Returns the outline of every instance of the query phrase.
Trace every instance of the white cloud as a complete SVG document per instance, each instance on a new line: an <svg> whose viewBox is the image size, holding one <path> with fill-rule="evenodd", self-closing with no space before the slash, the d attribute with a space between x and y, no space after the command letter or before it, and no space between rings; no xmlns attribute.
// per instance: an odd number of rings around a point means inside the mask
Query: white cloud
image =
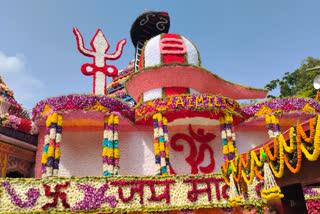
<svg viewBox="0 0 320 214"><path fill-rule="evenodd" d="M27 71L25 67L26 63L26 58L22 55L11 56L7 56L2 52L0 50L0 74L6 85L14 91L14 95L16 100L21 104L26 107L31 108L36 102L37 96L41 90L44 85L42 81L34 77L31 73Z"/></svg>
<svg viewBox="0 0 320 214"><path fill-rule="evenodd" d="M18 72L22 70L23 70L24 66L24 56L22 55L11 56L7 56L2 52L0 50L0 71L2 74L7 73L14 72Z"/></svg>

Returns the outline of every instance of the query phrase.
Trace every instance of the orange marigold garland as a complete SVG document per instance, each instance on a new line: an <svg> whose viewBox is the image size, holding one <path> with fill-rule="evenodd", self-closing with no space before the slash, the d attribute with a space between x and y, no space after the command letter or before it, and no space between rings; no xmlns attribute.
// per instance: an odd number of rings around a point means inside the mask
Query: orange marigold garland
<svg viewBox="0 0 320 214"><path fill-rule="evenodd" d="M254 177L254 161L252 160L252 156L250 151L249 153L247 153L248 160L247 164L243 166L241 172L243 180L249 185L253 183L252 182ZM246 177L249 176L249 179ZM244 162L243 160L242 163Z"/></svg>
<svg viewBox="0 0 320 214"><path fill-rule="evenodd" d="M288 142L286 142L283 135L281 134L270 143L260 148L260 157L258 157L255 150L241 155L239 159L230 160L222 164L221 171L227 184L230 185L234 182L238 182L242 179L238 177L240 171L244 181L248 184L250 184L256 175L258 179L265 180L266 186L264 189L264 193L262 197L268 200L282 197L281 191L275 182L272 173L279 178L283 176L285 164L292 173L297 173L301 170L302 154L303 153L309 161L314 161L318 159L320 154L320 115L316 118L310 119L309 124L310 134L308 138L301 125L295 126L290 129ZM273 149L269 148L271 143L273 143Z"/></svg>
<svg viewBox="0 0 320 214"><path fill-rule="evenodd" d="M316 131L314 135L314 140L313 138L314 143L309 148L312 152L309 152L308 148L308 147L305 142L308 142L311 137L311 123L310 126L310 138L306 138L306 136L302 128L302 127L297 130L298 131L297 136L297 142L302 142L301 147L301 150L304 154L306 158L310 161L315 161L318 159L320 152L320 127L319 120L320 116L318 116L316 122L315 120ZM304 142L300 141L302 136Z"/></svg>
<svg viewBox="0 0 320 214"><path fill-rule="evenodd" d="M292 152L288 153L290 152L285 151L284 160L287 167L292 173L297 173L300 171L301 165L302 156L301 155L301 142L298 143L296 139L297 139L297 134L296 127L291 127L290 130L289 134L290 138L290 148L292 144ZM290 159L288 158L289 154L292 156ZM296 164L296 166L294 168L292 164ZM285 141L284 144L285 145L286 145Z"/></svg>

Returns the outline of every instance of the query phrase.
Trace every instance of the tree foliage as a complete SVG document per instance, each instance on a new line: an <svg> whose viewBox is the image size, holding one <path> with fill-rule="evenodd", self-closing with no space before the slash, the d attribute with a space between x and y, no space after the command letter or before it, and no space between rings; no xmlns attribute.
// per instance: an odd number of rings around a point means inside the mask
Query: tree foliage
<svg viewBox="0 0 320 214"><path fill-rule="evenodd" d="M320 66L320 59L315 58L311 57L306 58L308 59L303 60L301 67L297 69L292 73L286 72L282 78L283 79L279 79L273 80L268 84L264 87L269 90L269 92L280 86L280 97L299 96L315 98L317 90L313 87L313 81L316 75L320 74L320 69L315 70L311 71L306 70L312 68ZM276 96L268 95L267 98L276 98Z"/></svg>

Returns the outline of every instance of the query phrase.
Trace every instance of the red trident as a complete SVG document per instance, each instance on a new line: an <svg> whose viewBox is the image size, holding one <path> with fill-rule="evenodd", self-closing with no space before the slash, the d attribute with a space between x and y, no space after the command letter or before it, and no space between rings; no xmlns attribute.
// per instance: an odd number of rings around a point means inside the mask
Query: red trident
<svg viewBox="0 0 320 214"><path fill-rule="evenodd" d="M118 75L118 70L115 66L106 64L106 60L114 60L118 59L121 55L123 50L123 47L126 43L126 39L123 39L117 43L116 50L113 54L106 54L110 46L107 40L101 30L102 29L98 29L96 33L92 39L90 43L92 50L86 49L84 46L83 38L81 34L77 28L73 28L73 32L76 36L78 49L82 54L89 57L93 57L93 63L86 63L81 66L81 70L84 75L93 75L93 94L104 95L106 94L106 76L112 77Z"/></svg>

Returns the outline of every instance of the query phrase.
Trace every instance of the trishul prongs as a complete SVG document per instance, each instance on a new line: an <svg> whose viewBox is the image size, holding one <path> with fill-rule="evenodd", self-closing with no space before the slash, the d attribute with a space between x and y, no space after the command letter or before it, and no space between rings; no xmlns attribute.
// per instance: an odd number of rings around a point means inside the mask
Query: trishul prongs
<svg viewBox="0 0 320 214"><path fill-rule="evenodd" d="M106 54L110 46L107 40L101 30L102 29L98 29L96 33L92 39L90 43L92 50L86 49L84 46L83 38L81 34L77 28L73 28L73 32L76 36L78 49L82 54L89 57L93 57L93 63L86 63L81 66L81 70L84 75L93 75L93 93L101 95L106 94L106 77L108 76L112 77L118 75L118 70L115 66L106 64L106 60L115 60L119 58L122 54L123 48L126 43L126 39L123 39L117 43L116 50L113 54Z"/></svg>

